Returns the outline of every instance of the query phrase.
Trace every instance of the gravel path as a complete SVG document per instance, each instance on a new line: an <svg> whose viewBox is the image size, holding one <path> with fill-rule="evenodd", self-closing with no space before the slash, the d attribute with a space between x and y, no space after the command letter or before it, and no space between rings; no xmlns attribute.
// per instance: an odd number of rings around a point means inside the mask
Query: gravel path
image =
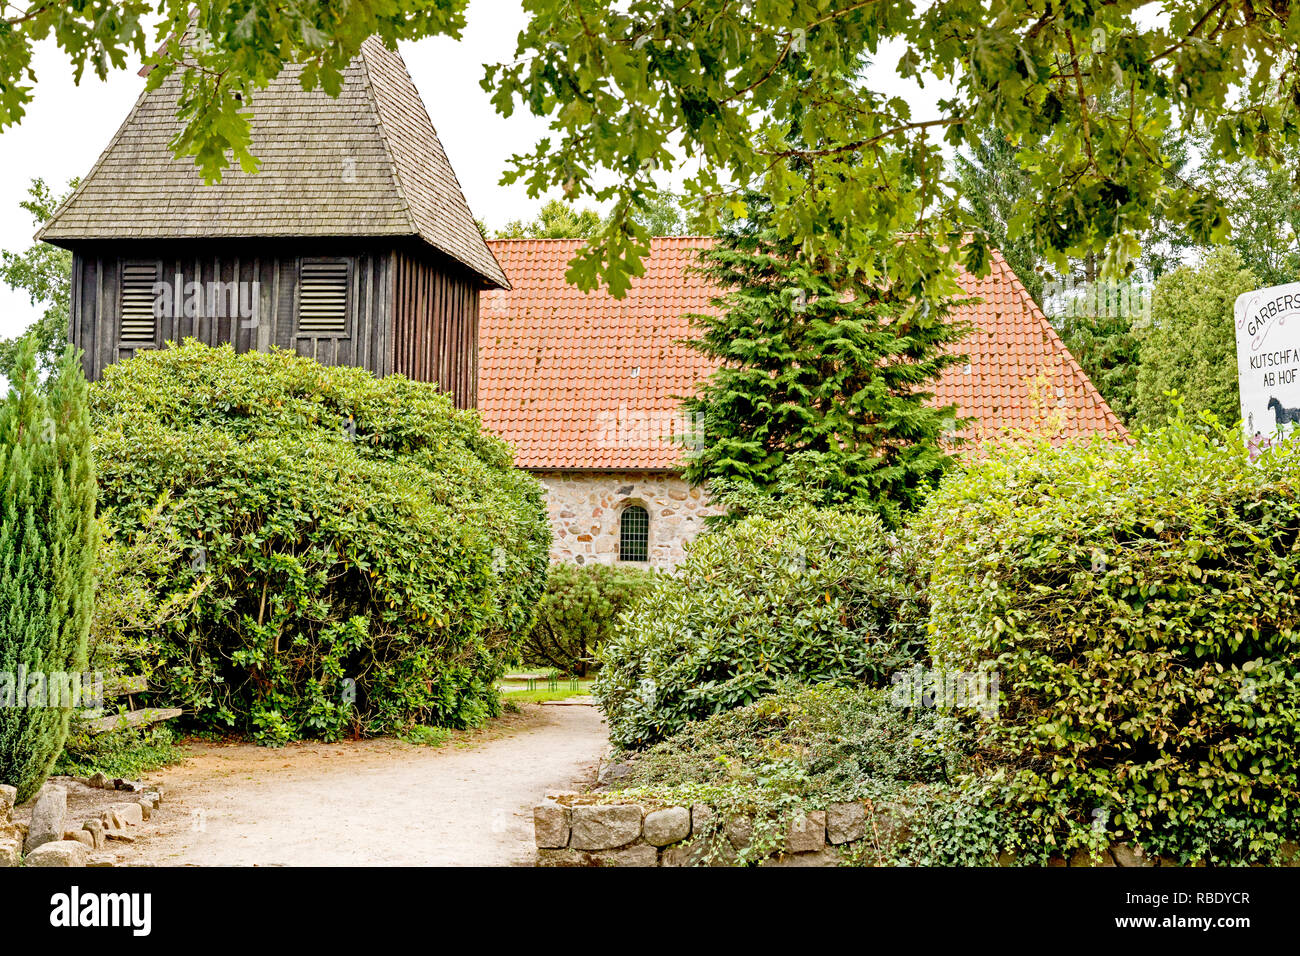
<svg viewBox="0 0 1300 956"><path fill-rule="evenodd" d="M389 740L297 745L275 750L242 744L198 746L184 764L148 776L166 789L163 807L142 829L138 842L117 852L120 865L525 865L533 862L532 806L547 790L575 788L591 781L608 745L606 726L593 706L524 706L522 713L499 720L483 731L436 749Z"/></svg>

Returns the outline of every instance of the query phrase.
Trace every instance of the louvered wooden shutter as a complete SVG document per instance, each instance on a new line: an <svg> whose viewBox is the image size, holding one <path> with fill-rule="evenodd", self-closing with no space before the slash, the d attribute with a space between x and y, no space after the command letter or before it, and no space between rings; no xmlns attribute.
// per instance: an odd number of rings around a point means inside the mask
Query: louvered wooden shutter
<svg viewBox="0 0 1300 956"><path fill-rule="evenodd" d="M302 259L300 277L298 332L299 336L321 336L344 335L347 330L349 270L347 260Z"/></svg>
<svg viewBox="0 0 1300 956"><path fill-rule="evenodd" d="M158 279L158 264L154 262L123 262L121 276L121 341L130 343L157 344L157 319L154 314L155 293L154 286Z"/></svg>

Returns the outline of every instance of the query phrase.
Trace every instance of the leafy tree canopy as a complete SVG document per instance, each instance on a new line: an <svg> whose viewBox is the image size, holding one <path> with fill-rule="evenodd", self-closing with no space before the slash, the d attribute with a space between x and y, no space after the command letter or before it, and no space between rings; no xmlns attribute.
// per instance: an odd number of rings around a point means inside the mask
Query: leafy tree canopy
<svg viewBox="0 0 1300 956"><path fill-rule="evenodd" d="M250 173L259 166L250 149L250 106L255 106L256 94L288 64L304 64L302 86L336 95L342 87L342 73L368 36L375 34L388 43L442 34L459 37L468 0L369 0L363 3L263 3L256 0L109 0L95 3L53 3L42 0L17 3L0 2L0 130L19 121L31 101L36 77L33 67L33 43L51 37L69 57L78 83L88 68L101 78L142 60L148 70L148 87L155 90L171 74L182 73L183 87L177 111L185 126L172 144L177 157L192 157L208 180L217 180L232 160ZM182 47L181 39L192 26L192 42Z"/></svg>
<svg viewBox="0 0 1300 956"><path fill-rule="evenodd" d="M1029 236L1012 232L1010 222L1018 203L1028 195L1030 188L1029 176L1017 160L1017 149L1005 135L995 130L984 130L970 140L966 151L957 154L954 158L956 179L961 196L970 213L986 232L991 243L1000 250L1013 270L1037 302L1043 302L1044 265Z"/></svg>
<svg viewBox="0 0 1300 956"><path fill-rule="evenodd" d="M37 242L21 254L0 250L0 280L13 289L27 293L33 305L44 306L44 313L23 336L0 340L0 375L12 380L21 343L25 336L33 337L38 371L45 374L53 368L65 343L69 320L71 268L71 252L43 242ZM36 178L29 185L28 198L19 205L33 217L35 225L43 224L78 183L72 180L62 196L56 197L42 179Z"/></svg>
<svg viewBox="0 0 1300 956"><path fill-rule="evenodd" d="M1019 209L1036 201L1034 180L1021 163L1030 161L1002 130L969 125L964 147L954 155L953 168L957 193L974 224L1003 255L1036 301L1045 306L1052 293L1052 285L1068 278L1079 284L1099 281L1103 264L1095 253L1054 263L1051 254L1034 235L1012 227ZM1139 249L1134 278L1150 282L1178 265L1195 245L1194 237L1159 209L1153 214L1151 225L1138 235ZM1192 180L1195 171L1194 140L1179 130L1169 130L1160 138L1159 151L1167 159L1166 178L1171 185ZM1206 177L1194 177L1197 183L1205 183Z"/></svg>
<svg viewBox="0 0 1300 956"><path fill-rule="evenodd" d="M559 0L529 0L532 17L513 62L490 68L485 82L505 115L520 104L552 121L552 134L508 174L537 188L563 187L571 198L589 195L616 200L611 223L570 272L584 286L605 278L616 291L638 267L645 240L631 213L659 170L684 157L699 168L687 191L708 200L714 211L739 202L738 189L759 188L776 202L775 227L810 249L837 249L846 267L935 297L951 293L949 262L961 254L978 273L985 263L984 235L959 248L952 239L973 225L955 200L936 132L955 147L967 140L966 126L1002 129L1022 152L1032 198L1018 204L1010 223L1062 268L1066 256L1096 255L1113 271L1127 271L1139 253L1136 239L1158 210L1201 241L1224 235L1227 224L1220 202L1168 177L1160 138L1178 125L1211 128L1215 153L1232 162L1247 156L1276 156L1282 143L1296 139L1298 30L1286 8L1261 9L1249 0L1170 0L1157 20L1141 2L1046 4L1039 0L1002 0L978 5L956 0L925 4L813 0L761 3L594 0L581 6ZM897 69L904 77L937 77L955 88L925 115L858 68L887 39L907 47ZM895 256L874 255L901 236Z"/></svg>
<svg viewBox="0 0 1300 956"><path fill-rule="evenodd" d="M578 210L560 200L551 200L544 205L535 219L529 223L519 219L508 222L504 228L496 232L495 238L502 239L531 238L558 239L589 238L600 230L602 217L596 210L589 208Z"/></svg>
<svg viewBox="0 0 1300 956"><path fill-rule="evenodd" d="M495 239L533 238L571 239L576 238L589 239L599 234L608 222L595 209L587 207L580 210L561 200L550 200L544 205L535 219L528 223L519 218L508 222L504 228L495 232ZM636 222L645 229L648 236L676 236L689 234L696 222L683 206L680 197L669 191L662 191L648 198L634 215Z"/></svg>
<svg viewBox="0 0 1300 956"><path fill-rule="evenodd" d="M1126 271L1138 254L1136 238L1158 209L1200 241L1223 236L1228 226L1222 203L1187 184L1169 181L1160 138L1174 127L1209 129L1216 158L1279 157L1282 146L1300 139L1300 28L1287 5L1244 0L1167 0L1154 18L1143 0L1058 4L1035 0L942 0L924 5L873 0L789 0L740 4L724 0L525 0L529 19L512 62L490 66L483 82L504 116L521 106L550 120L552 129L507 175L539 196L559 187L569 201L613 201L611 218L569 272L585 288L604 281L618 295L641 269L649 231L635 218L654 194L656 172L685 159L696 170L687 189L715 219L727 207L742 214L740 189L759 188L775 202L774 228L812 251L834 251L845 268L936 299L953 292L952 262L960 255L978 273L986 266L986 236L955 243L972 225L955 200L936 134L959 147L967 125L1002 129L1025 154L1033 199L1018 204L1011 224L1061 264L1066 256L1099 255L1112 270ZM17 121L32 98L32 43L51 36L69 54L79 78L88 66L101 76L139 56L151 67L151 87L178 70L185 74L179 114L185 125L172 146L213 180L232 161L253 170L248 117L258 91L288 63L304 63L303 85L338 92L342 69L371 33L390 43L438 34L459 36L467 0L372 0L366 3L272 4L218 0L109 0L94 4L30 2L0 6L0 129ZM859 67L884 41L900 41L906 50L896 68L903 77L934 77L955 90L924 115ZM184 50L176 39L192 20L202 41ZM145 19L156 19L159 46L150 53Z"/></svg>
<svg viewBox="0 0 1300 956"><path fill-rule="evenodd" d="M1300 170L1300 150L1291 147L1286 151L1287 161L1281 165L1257 162L1228 162L1217 158L1208 163L1202 175L1207 187L1216 189L1228 210L1233 226L1228 242L1263 285L1278 285L1300 280Z"/></svg>

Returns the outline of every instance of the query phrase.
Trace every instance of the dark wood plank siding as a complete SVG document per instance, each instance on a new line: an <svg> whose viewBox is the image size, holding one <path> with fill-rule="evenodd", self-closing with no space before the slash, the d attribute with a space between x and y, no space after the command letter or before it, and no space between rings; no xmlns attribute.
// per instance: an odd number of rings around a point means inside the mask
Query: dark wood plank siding
<svg viewBox="0 0 1300 956"><path fill-rule="evenodd" d="M84 352L87 377L97 379L109 364L130 358L144 345L121 340L120 270L123 262L152 261L159 263L160 279L173 287L199 281L206 292L214 282L228 289L233 282L240 305L250 304L256 282L256 318L231 313L228 300L225 308L193 316L177 308L160 318L155 347L192 338L211 345L231 344L237 351L266 350L273 344L329 365L361 366L381 376L391 372L392 287L391 270L394 258L391 250L304 246L287 255L284 243L262 246L233 243L185 243L160 247L119 243L109 248L91 243L74 251L71 341ZM350 264L347 328L339 335L299 335L297 316L299 263L302 255L345 257Z"/></svg>
<svg viewBox="0 0 1300 956"><path fill-rule="evenodd" d="M394 256L393 274L394 280L393 371L418 381L433 382L452 394L458 408L476 407L479 285L467 272L452 267L448 262L407 250L399 250Z"/></svg>

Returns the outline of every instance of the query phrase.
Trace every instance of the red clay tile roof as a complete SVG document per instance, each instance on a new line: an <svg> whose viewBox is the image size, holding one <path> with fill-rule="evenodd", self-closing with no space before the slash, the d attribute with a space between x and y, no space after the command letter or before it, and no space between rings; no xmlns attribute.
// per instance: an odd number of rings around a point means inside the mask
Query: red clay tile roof
<svg viewBox="0 0 1300 956"><path fill-rule="evenodd" d="M688 270L708 238L660 238L653 240L645 271L621 302L602 292L585 294L564 282L566 268L582 240L498 240L488 243L514 288L482 294L479 363L479 408L486 425L515 445L519 467L541 470L669 470L681 459L681 448L664 437L678 428L678 396L686 395L713 370L710 360L676 342L691 333L685 314L709 312L716 289ZM995 254L991 275L979 281L967 276L962 287L984 301L957 311L976 328L960 347L970 363L950 370L936 387L938 401L957 403L961 415L975 420L965 435L981 441L1018 428L1047 427L1065 438L1101 433L1122 436L1126 432L1000 254Z"/></svg>

